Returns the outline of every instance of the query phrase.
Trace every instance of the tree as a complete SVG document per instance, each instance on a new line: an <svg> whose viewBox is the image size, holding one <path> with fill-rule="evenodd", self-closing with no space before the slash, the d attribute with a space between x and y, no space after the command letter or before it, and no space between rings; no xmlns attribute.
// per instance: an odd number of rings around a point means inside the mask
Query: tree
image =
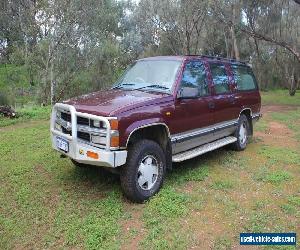
<svg viewBox="0 0 300 250"><path fill-rule="evenodd" d="M207 12L208 2L200 1L186 1L188 0L174 1L169 0L157 1L144 0L140 2L139 9L139 14L142 26L141 29L146 28L146 32L145 33L150 31L151 35L152 43L158 46L160 45L161 40L166 39L169 46L173 54L195 54L200 52L202 37L202 33L206 18L208 14Z"/></svg>
<svg viewBox="0 0 300 250"><path fill-rule="evenodd" d="M296 81L295 68L299 67L300 59L300 31L299 27L300 19L300 9L294 1L285 0L279 1L264 0L264 1L255 0L253 1L240 1L241 6L242 20L234 22L235 18L227 10L232 9L231 1L215 1L213 8L216 17L225 25L229 27L235 27L240 31L253 38L256 46L256 51L259 52L257 40L263 41L283 48L290 52L297 62L292 68L286 70L286 77L290 84L290 93L292 96L295 92ZM220 6L225 6L225 8L220 8Z"/></svg>

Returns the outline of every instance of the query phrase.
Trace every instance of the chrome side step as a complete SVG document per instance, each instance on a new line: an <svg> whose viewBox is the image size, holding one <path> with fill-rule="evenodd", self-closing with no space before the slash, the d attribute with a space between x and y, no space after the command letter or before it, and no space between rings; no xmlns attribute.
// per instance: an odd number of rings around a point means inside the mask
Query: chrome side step
<svg viewBox="0 0 300 250"><path fill-rule="evenodd" d="M232 143L238 140L236 139L238 138L231 136L229 136L224 138L205 144L191 150L180 153L177 154L172 156L172 161L175 162L179 162L193 158L208 152Z"/></svg>

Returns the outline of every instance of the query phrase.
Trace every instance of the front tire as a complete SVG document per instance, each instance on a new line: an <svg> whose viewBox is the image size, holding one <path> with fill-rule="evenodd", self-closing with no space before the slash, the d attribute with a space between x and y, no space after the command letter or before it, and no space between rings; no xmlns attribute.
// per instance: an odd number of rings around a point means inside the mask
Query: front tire
<svg viewBox="0 0 300 250"><path fill-rule="evenodd" d="M149 140L143 139L132 145L130 149L129 148L127 163L122 167L120 175L121 185L124 193L126 197L132 201L140 203L148 199L158 192L162 186L165 174L166 166L166 161L164 153L162 149L156 142Z"/></svg>
<svg viewBox="0 0 300 250"><path fill-rule="evenodd" d="M237 128L234 136L238 139L237 140L233 145L234 149L237 151L243 151L246 147L248 142L248 138L250 129L248 118L243 114L241 114L241 115L238 122L238 126Z"/></svg>

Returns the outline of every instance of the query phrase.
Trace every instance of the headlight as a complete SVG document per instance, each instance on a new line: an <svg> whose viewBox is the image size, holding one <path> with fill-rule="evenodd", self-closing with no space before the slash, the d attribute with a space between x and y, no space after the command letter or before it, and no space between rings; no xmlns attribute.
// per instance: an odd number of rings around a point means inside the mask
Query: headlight
<svg viewBox="0 0 300 250"><path fill-rule="evenodd" d="M55 124L55 129L59 131L62 131L62 128L60 124L56 123Z"/></svg>
<svg viewBox="0 0 300 250"><path fill-rule="evenodd" d="M106 144L106 138L105 136L95 135L91 135L91 139L92 143L99 144Z"/></svg>
<svg viewBox="0 0 300 250"><path fill-rule="evenodd" d="M93 126L99 128L101 127L101 122L97 120L94 120L93 122Z"/></svg>
<svg viewBox="0 0 300 250"><path fill-rule="evenodd" d="M107 128L107 126L105 122L97 121L99 120L94 120L92 121L93 127L100 128L108 129ZM116 119L110 119L109 121L111 129L112 130L118 130L118 120Z"/></svg>
<svg viewBox="0 0 300 250"><path fill-rule="evenodd" d="M59 118L57 119L61 118L61 112L60 111L56 111L56 118Z"/></svg>

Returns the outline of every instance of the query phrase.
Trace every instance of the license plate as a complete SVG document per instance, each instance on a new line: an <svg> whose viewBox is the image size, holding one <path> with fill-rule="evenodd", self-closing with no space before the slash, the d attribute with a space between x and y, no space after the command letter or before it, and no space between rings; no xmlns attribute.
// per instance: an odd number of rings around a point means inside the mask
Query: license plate
<svg viewBox="0 0 300 250"><path fill-rule="evenodd" d="M56 137L56 144L57 148L67 153L69 150L69 142L59 137Z"/></svg>

